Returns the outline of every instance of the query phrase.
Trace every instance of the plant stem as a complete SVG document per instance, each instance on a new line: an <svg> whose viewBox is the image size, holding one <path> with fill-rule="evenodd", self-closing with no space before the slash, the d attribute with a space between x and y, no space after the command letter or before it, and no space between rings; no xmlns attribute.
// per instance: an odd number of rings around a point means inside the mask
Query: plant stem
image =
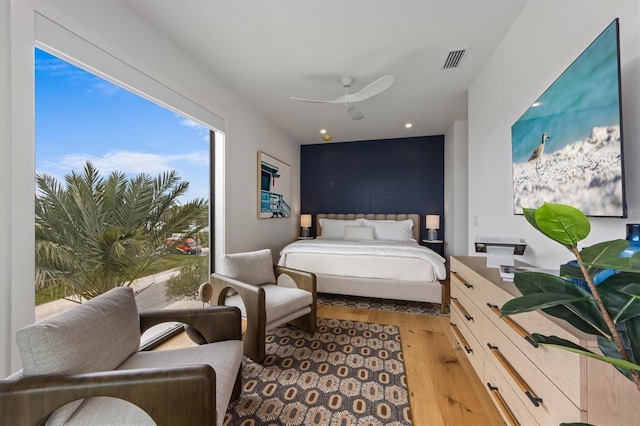
<svg viewBox="0 0 640 426"><path fill-rule="evenodd" d="M610 316L600 296L592 279L582 261L580 253L577 247L573 247L569 250L575 255L581 270L602 315L605 322L609 328L611 336L623 359L627 361L632 362L615 325ZM636 370L629 370L629 371L638 390L640 391L640 373Z"/></svg>

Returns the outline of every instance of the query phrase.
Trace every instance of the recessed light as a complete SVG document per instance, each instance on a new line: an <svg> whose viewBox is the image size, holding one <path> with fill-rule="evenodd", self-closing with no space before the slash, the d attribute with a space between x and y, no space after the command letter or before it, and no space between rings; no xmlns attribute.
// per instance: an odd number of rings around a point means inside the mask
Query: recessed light
<svg viewBox="0 0 640 426"><path fill-rule="evenodd" d="M320 132L321 134L325 134L327 132L326 129L321 129Z"/></svg>
<svg viewBox="0 0 640 426"><path fill-rule="evenodd" d="M405 128L410 128L412 127L412 123L406 123L405 126Z"/></svg>

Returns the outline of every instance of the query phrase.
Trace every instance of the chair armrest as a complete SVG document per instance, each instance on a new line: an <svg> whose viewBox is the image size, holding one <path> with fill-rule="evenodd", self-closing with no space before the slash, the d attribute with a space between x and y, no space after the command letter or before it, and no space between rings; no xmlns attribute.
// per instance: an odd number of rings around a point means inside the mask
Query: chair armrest
<svg viewBox="0 0 640 426"><path fill-rule="evenodd" d="M277 280L280 275L287 275L291 277L295 283L298 288L311 292L314 296L314 301L316 296L316 275L313 273L276 265L274 268L275 275Z"/></svg>
<svg viewBox="0 0 640 426"><path fill-rule="evenodd" d="M210 282L213 287L213 295L211 300L213 304L223 305L227 294L227 289L234 289L241 297L248 315L254 312L265 312L265 296L264 289L259 286L249 284L215 273L211 275Z"/></svg>
<svg viewBox="0 0 640 426"><path fill-rule="evenodd" d="M216 425L216 373L210 365L189 365L180 367L121 370L62 376L37 376L18 379L0 381L0 424L7 425L43 425L52 412L64 405L78 399L101 396L119 398L132 403L145 411L159 426L182 424Z"/></svg>
<svg viewBox="0 0 640 426"><path fill-rule="evenodd" d="M220 307L182 309L156 310L139 312L141 333L153 326L161 323L174 321L183 323L194 328L206 339L206 343L211 343L226 340L242 340L241 316L239 309L235 307Z"/></svg>

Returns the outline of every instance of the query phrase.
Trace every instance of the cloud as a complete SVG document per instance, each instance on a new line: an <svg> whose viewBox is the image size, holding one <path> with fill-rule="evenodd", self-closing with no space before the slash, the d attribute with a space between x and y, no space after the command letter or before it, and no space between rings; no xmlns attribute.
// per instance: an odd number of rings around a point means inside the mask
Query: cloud
<svg viewBox="0 0 640 426"><path fill-rule="evenodd" d="M161 155L153 153L136 152L123 150L109 152L100 157L88 154L71 154L60 157L58 161L45 163L43 169L62 171L78 170L82 169L87 161L91 162L104 176L115 170L131 175L142 173L147 173L153 176L166 171L184 169L190 164L203 166L208 164L209 156L208 151L186 153L175 155Z"/></svg>
<svg viewBox="0 0 640 426"><path fill-rule="evenodd" d="M197 133L206 143L210 142L210 129L188 118L186 118L178 115L176 116L180 119L179 124L181 125L197 131Z"/></svg>

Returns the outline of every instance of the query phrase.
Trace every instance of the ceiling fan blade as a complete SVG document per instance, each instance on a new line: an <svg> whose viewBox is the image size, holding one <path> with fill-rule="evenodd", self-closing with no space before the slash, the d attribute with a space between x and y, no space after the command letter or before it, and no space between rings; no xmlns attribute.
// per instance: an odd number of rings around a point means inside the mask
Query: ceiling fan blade
<svg viewBox="0 0 640 426"><path fill-rule="evenodd" d="M318 103L339 103L341 104L345 102L345 97L344 95L332 100L318 100L310 99L295 97L289 97L292 99L305 102Z"/></svg>
<svg viewBox="0 0 640 426"><path fill-rule="evenodd" d="M364 118L364 114L355 108L355 106L351 104L345 102L344 107L350 116L353 120L359 120L363 118Z"/></svg>
<svg viewBox="0 0 640 426"><path fill-rule="evenodd" d="M388 75L380 78L371 83L358 92L353 94L347 95L345 101L348 102L357 102L362 101L368 98L376 95L384 91L390 87L395 81L393 76Z"/></svg>

